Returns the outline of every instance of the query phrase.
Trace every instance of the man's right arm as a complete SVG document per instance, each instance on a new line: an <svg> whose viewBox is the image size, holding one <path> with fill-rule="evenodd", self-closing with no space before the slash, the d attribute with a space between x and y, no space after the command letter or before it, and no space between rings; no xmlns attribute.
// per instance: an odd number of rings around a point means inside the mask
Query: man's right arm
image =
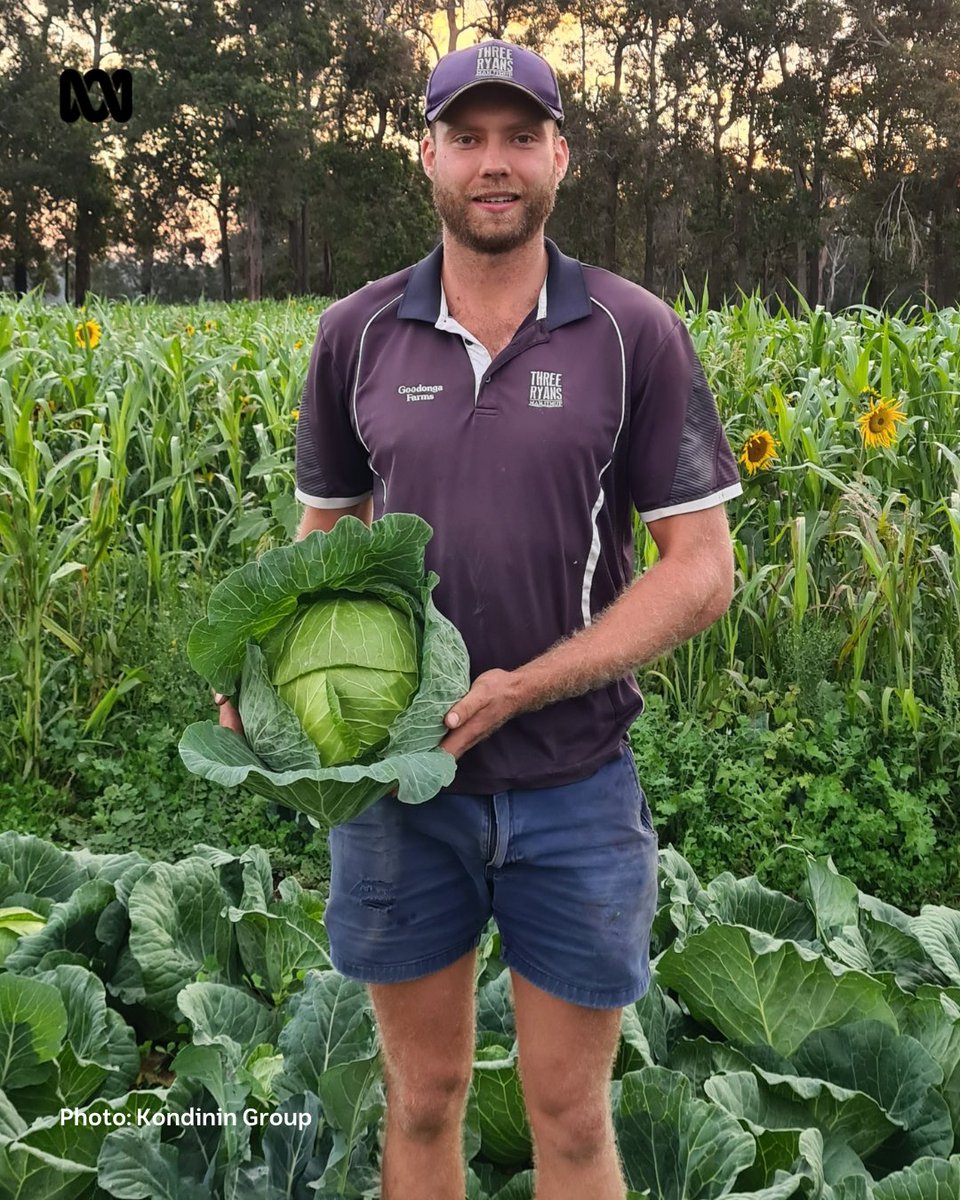
<svg viewBox="0 0 960 1200"><path fill-rule="evenodd" d="M306 505L296 540L301 540L315 530L329 533L342 515L354 515L370 527L372 520L373 503L372 494L355 505L341 508L323 508Z"/></svg>
<svg viewBox="0 0 960 1200"><path fill-rule="evenodd" d="M348 515L356 516L370 526L372 519L373 504L371 495L364 500L352 506L336 508L323 508L306 505L296 539L301 540L314 531L330 532L341 516ZM219 706L219 725L233 729L239 736L244 737L243 725L237 709L229 699Z"/></svg>

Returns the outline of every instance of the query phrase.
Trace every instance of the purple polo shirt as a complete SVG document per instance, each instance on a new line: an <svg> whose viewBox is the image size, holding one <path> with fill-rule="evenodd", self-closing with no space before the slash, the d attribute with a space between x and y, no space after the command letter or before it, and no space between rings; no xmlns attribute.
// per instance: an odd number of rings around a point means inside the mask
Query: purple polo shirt
<svg viewBox="0 0 960 1200"><path fill-rule="evenodd" d="M440 576L432 596L439 610L459 628L469 652L472 679L493 668L515 669L591 623L634 579L631 507L646 521L713 506L742 493L739 472L686 327L671 307L637 284L564 255L547 239L548 273L539 302L492 364L474 337L449 317L441 285L442 244L416 265L369 284L328 307L321 317L303 394L296 438L296 497L307 506L344 508L373 494L373 518L392 512L417 513L434 528L425 563ZM588 776L619 753L621 738L645 706L635 678L631 673L606 686L513 718L459 758L456 779L443 791L481 793L562 785Z"/></svg>

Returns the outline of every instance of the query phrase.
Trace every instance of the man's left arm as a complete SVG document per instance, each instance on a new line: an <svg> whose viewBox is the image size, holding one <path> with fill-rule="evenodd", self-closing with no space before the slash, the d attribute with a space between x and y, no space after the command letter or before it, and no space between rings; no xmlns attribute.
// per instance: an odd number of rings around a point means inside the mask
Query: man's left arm
<svg viewBox="0 0 960 1200"><path fill-rule="evenodd" d="M710 626L730 605L734 588L734 565L731 538L723 502L707 508L649 521L647 526L658 547L659 560L621 593L594 622L513 671L490 670L477 677L467 694L450 709L445 719L450 731L439 745L457 758L514 716L599 688L654 660Z"/></svg>

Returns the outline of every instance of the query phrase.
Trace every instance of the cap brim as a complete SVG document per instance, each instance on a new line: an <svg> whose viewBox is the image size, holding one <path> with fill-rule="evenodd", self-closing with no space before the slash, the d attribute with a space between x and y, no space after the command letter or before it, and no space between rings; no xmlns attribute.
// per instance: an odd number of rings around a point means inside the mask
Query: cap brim
<svg viewBox="0 0 960 1200"><path fill-rule="evenodd" d="M477 86L493 84L512 88L523 93L531 98L547 115L562 125L563 119L563 113L546 104L536 93L521 84L511 80L493 77L476 79L470 81L455 91L440 104L432 109L425 110L424 116L427 123L432 122L440 117L456 99L469 90Z"/></svg>

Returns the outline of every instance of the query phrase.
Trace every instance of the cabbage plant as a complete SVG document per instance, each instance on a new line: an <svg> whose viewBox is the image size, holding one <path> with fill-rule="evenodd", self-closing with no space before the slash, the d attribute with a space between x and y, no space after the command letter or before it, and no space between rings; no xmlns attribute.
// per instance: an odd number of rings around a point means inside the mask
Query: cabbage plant
<svg viewBox="0 0 960 1200"><path fill-rule="evenodd" d="M189 771L230 787L244 784L257 793L306 814L314 825L334 826L352 818L395 787L400 802L424 803L455 778L456 760L438 746L447 731L442 720L450 707L470 689L468 650L457 628L437 610L431 595L440 577L424 568L425 548L433 532L429 524L414 514L394 513L368 525L351 515L341 518L330 533L315 531L302 540L270 550L231 573L211 591L206 616L191 629L186 652L192 665L215 689L233 695L244 727L245 738L211 720L194 723L184 731L178 749Z"/></svg>

